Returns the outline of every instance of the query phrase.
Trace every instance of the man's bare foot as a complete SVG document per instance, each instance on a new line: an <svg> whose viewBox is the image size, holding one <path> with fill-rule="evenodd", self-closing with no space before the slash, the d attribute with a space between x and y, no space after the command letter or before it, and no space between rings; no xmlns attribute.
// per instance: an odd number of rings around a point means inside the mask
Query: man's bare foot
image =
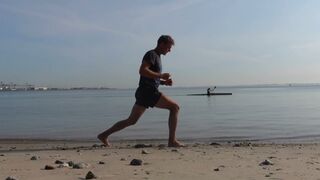
<svg viewBox="0 0 320 180"><path fill-rule="evenodd" d="M97 137L106 147L111 147L111 145L108 141L108 138L107 137L103 137L100 133Z"/></svg>
<svg viewBox="0 0 320 180"><path fill-rule="evenodd" d="M169 142L168 145L168 147L185 147L185 145L176 140L172 141L174 142Z"/></svg>

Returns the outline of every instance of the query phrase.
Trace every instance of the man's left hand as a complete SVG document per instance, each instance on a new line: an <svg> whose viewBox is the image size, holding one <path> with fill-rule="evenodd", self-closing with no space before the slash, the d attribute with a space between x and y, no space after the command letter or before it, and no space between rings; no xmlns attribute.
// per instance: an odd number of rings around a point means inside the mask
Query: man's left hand
<svg viewBox="0 0 320 180"><path fill-rule="evenodd" d="M173 82L172 79L168 79L164 81L164 85L168 86L172 86Z"/></svg>

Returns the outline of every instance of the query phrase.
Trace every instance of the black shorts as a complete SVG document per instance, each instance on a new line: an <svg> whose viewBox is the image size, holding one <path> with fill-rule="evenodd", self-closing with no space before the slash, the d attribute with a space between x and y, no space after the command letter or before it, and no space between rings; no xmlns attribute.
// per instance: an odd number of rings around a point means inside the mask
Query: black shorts
<svg viewBox="0 0 320 180"><path fill-rule="evenodd" d="M136 101L135 104L145 107L145 108L154 107L159 100L161 96L161 92L155 87L145 87L139 86L136 91L135 94Z"/></svg>

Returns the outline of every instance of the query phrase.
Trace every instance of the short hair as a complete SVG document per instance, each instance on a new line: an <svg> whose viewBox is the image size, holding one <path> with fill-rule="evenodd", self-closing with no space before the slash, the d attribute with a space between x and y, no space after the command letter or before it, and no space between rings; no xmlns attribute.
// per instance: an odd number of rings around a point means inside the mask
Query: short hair
<svg viewBox="0 0 320 180"><path fill-rule="evenodd" d="M174 41L174 40L171 36L167 35L161 35L158 40L157 43L158 45L162 43L167 44L169 43L173 45L175 44Z"/></svg>

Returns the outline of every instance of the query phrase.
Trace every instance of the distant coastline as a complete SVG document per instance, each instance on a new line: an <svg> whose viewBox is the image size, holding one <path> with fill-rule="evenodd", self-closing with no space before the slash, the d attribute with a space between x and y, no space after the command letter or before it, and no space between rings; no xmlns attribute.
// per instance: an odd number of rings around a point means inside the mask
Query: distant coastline
<svg viewBox="0 0 320 180"><path fill-rule="evenodd" d="M63 88L48 87L42 86L37 86L30 84L26 83L21 85L22 84L9 83L5 83L1 82L0 85L0 92L7 91L49 91L66 90L108 90L115 89L117 88L99 87L81 87Z"/></svg>
<svg viewBox="0 0 320 180"><path fill-rule="evenodd" d="M1 82L0 85L0 92L11 91L51 91L72 90L107 90L128 89L133 89L131 88L121 88L101 87L80 87L62 88L52 87L38 86L30 84L25 84L21 85L12 83L8 84ZM222 85L192 86L186 86L166 87L161 87L164 88L203 88L211 87L215 86L219 88L270 88L291 87L315 87L320 86L320 83L284 83L280 84L254 84L234 85Z"/></svg>

